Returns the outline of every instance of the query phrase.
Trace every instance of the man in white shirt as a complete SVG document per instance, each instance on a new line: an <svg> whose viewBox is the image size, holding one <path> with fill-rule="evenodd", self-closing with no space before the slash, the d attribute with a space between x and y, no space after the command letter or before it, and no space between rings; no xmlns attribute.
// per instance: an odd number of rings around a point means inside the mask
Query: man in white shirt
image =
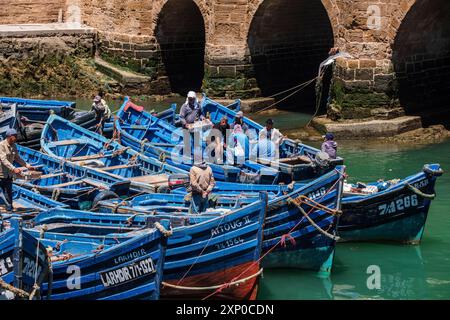
<svg viewBox="0 0 450 320"><path fill-rule="evenodd" d="M274 123L272 119L268 119L266 122L266 126L259 132L259 141L260 157L275 158L279 153L278 149L284 138L285 138L278 129L274 128Z"/></svg>

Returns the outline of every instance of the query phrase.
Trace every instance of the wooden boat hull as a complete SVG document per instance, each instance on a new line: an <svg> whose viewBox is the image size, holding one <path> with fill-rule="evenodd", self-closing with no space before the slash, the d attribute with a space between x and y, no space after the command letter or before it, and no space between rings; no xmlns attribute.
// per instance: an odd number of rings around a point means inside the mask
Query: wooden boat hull
<svg viewBox="0 0 450 320"><path fill-rule="evenodd" d="M161 294L168 299L191 298L195 296L205 298L232 280L243 281L237 286L223 287L222 294L229 298L254 298L257 290L257 283L260 273L260 263L263 225L266 211L267 196L262 194L260 200L255 200L252 204L220 216L212 216L197 223L195 215L190 217L192 224L175 227L172 234L168 239L166 255L164 264L163 287ZM178 220L175 216L143 215L137 215L130 219L130 215L118 214L103 214L57 209L42 214L37 217L37 223L47 225L52 221L65 222L74 225L82 223L88 223L101 226L131 226L139 228L148 224L150 219L157 221L168 218ZM166 290L171 283L178 286L179 290ZM208 280L207 284L199 283L206 276ZM112 237L103 236L107 241L114 241ZM204 290L203 286L214 287L214 289ZM226 277L218 276L225 273Z"/></svg>
<svg viewBox="0 0 450 320"><path fill-rule="evenodd" d="M54 200L69 204L72 208L79 209L81 204L85 205L87 210L97 196L104 191L111 191L120 196L128 195L131 182L126 179L118 177L114 177L105 173L64 161L25 147L19 145L18 150L21 157L28 163L41 168L40 170L46 175L40 179L27 181L16 180L15 183L26 188L31 189L35 188L44 194L49 196Z"/></svg>
<svg viewBox="0 0 450 320"><path fill-rule="evenodd" d="M190 154L184 157L179 154L179 159L175 159L173 153L178 154L176 150L180 151L178 138L176 142L174 133L181 133L181 129L142 110L131 107L129 106L135 106L130 102L128 97L126 97L122 106L118 113L118 118L116 122L116 126L120 133L121 142L124 146L128 146L150 157L164 158L169 164L180 168L188 172L192 166L193 156ZM278 172L269 167L256 163L252 163L247 161L240 165L240 168L225 164L221 165L210 163L215 179L221 181L240 182L241 175L254 176L256 183L273 183L277 181L278 177Z"/></svg>
<svg viewBox="0 0 450 320"><path fill-rule="evenodd" d="M228 283L233 282L236 278L238 279L252 276L259 273L259 265L252 262L248 262L240 265L223 270L215 271L193 276L188 276L183 279L183 286L191 288L210 287L216 288L218 283ZM213 295L210 299L217 300L255 300L258 292L259 275L258 275L241 284L222 289L219 293ZM217 289L191 290L176 288L178 280L168 280L164 282L175 287L163 285L161 292L161 298L174 299L202 299L214 293Z"/></svg>
<svg viewBox="0 0 450 320"><path fill-rule="evenodd" d="M442 171L439 165L433 164L431 165L425 165L423 171L417 174L400 181L398 184L384 191L372 195L364 196L360 196L344 197L342 201L343 214L340 219L338 228L338 232L343 241L391 241L416 244L420 242L424 232L425 225L432 199L426 198L409 188L408 184L412 186L417 190L424 194L435 194L434 188L437 177L441 175Z"/></svg>
<svg viewBox="0 0 450 320"><path fill-rule="evenodd" d="M155 231L135 236L130 239L104 251L99 252L94 255L90 254L69 260L53 263L53 281L51 287L51 300L57 300L75 299L80 300L121 300L130 299L155 300L159 299L160 287L165 251L164 237L159 232ZM47 294L50 285L44 283L42 287L43 297ZM78 283L71 281L75 274L82 275ZM79 241L84 241L82 235Z"/></svg>
<svg viewBox="0 0 450 320"><path fill-rule="evenodd" d="M343 159L339 157L331 161L329 166L321 168L311 162L311 163L290 164L289 162L277 161L273 164L273 168L277 168L280 172L279 181L287 182L314 179L331 170L338 165L343 165ZM211 120L215 123L219 122L222 117L227 116L229 124L233 122L237 112L240 110L240 99L226 107L209 98L204 95L202 102L202 108L204 113L209 113ZM280 159L289 160L289 158L295 155L299 155L308 156L314 159L319 150L310 146L299 143L291 139L285 139L280 148ZM244 116L244 122L250 130L255 130L257 134L263 127L263 126ZM259 159L259 162L270 165L271 161Z"/></svg>
<svg viewBox="0 0 450 320"><path fill-rule="evenodd" d="M14 105L18 115L18 126L20 127L18 141L22 145L30 148L37 149L40 147L40 140L43 123L47 121L48 117L53 114L66 118L83 127L94 130L96 123L95 113L86 111L80 112L75 112L76 103L68 101L48 100L41 100L5 97L0 97L0 104L4 110L8 110Z"/></svg>
<svg viewBox="0 0 450 320"><path fill-rule="evenodd" d="M314 200L320 205L339 212L342 192L343 176L345 167L339 165L336 169L307 184L299 184L291 191L287 186L259 185L251 185L224 183L230 191L219 191L216 195L216 208L223 209L233 209L256 201L254 192L263 192L265 188L272 193L268 205L263 236L263 253L268 253L263 260L263 266L267 268L293 268L317 271L320 276L326 277L330 274L333 262L336 239L336 235L339 215L324 209L315 209L304 203L302 208L319 228L327 232L328 236L324 234L307 220L298 208L288 201L304 196ZM124 204L114 200L99 203L99 209L108 212L127 213L136 215L157 212L163 215L177 214L179 216L187 213L189 202L184 199L186 192L182 193L145 195L139 196ZM201 219L206 214L200 214L197 219ZM212 213L207 212L205 220Z"/></svg>
<svg viewBox="0 0 450 320"><path fill-rule="evenodd" d="M11 229L3 230L0 222L0 277L4 282L31 294L34 284L40 286L44 280L47 281L49 274L49 263L45 247L26 231L22 229L22 222L20 218L12 218L8 220L11 224ZM39 290L34 298L39 298ZM0 293L3 290L0 286Z"/></svg>
<svg viewBox="0 0 450 320"><path fill-rule="evenodd" d="M188 172L153 158L147 157L129 148L126 148L116 142L74 124L67 120L52 114L49 118L42 132L41 146L43 151L52 156L86 166L90 166L91 161L95 169L120 178L130 179L132 188L137 192L147 191L154 192L161 186L167 185L167 176L171 174L187 174Z"/></svg>

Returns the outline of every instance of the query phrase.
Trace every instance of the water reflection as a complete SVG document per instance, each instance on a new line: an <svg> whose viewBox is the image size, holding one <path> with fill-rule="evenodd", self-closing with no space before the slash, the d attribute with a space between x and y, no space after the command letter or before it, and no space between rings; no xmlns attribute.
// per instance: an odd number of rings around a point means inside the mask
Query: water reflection
<svg viewBox="0 0 450 320"><path fill-rule="evenodd" d="M318 278L316 272L312 272L292 269L269 269L264 271L264 276L260 281L258 299L291 300L302 300L306 299L323 300L329 300L333 299L333 284L330 278Z"/></svg>
<svg viewBox="0 0 450 320"><path fill-rule="evenodd" d="M426 279L423 260L420 246L406 246L379 244L367 244L362 247L354 244L339 244L337 249L339 253L332 276L333 284L333 294L335 299L426 299L428 296ZM371 289L369 288L373 278L368 278L375 274L367 269L371 266L378 266L380 273L380 287ZM346 250L339 250L341 246L343 247L347 246ZM388 246L389 250L384 249Z"/></svg>

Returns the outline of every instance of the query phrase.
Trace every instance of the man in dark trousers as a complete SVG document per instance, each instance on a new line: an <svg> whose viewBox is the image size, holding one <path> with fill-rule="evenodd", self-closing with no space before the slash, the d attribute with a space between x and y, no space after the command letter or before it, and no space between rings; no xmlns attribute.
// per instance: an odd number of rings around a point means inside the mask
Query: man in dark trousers
<svg viewBox="0 0 450 320"><path fill-rule="evenodd" d="M35 170L32 166L26 163L20 156L17 149L16 145L17 137L17 133L15 129L8 129L6 133L6 138L0 142L0 199L3 200L6 206L6 210L9 212L13 212L12 186L13 182L13 176L22 174L22 169L14 167L13 163L17 162L20 166L25 167L29 170Z"/></svg>

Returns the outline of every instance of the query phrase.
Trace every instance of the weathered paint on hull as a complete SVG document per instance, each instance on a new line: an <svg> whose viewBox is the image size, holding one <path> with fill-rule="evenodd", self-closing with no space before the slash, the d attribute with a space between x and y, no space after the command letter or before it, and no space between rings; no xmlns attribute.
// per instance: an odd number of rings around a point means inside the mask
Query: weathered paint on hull
<svg viewBox="0 0 450 320"><path fill-rule="evenodd" d="M413 244L418 244L422 238L427 217L427 212L421 211L419 213L405 217L375 226L349 231L338 231L342 242L359 241L392 241Z"/></svg>
<svg viewBox="0 0 450 320"><path fill-rule="evenodd" d="M326 278L330 276L334 258L335 247L334 246L319 247L311 249L300 249L281 251L279 250L271 253L264 258L262 264L263 268L291 268L317 271L317 276Z"/></svg>
<svg viewBox="0 0 450 320"><path fill-rule="evenodd" d="M186 287L212 287L217 286L241 279L246 278L258 273L260 269L259 263L253 262L249 262L224 270L213 272L205 273L184 278L179 284L179 279L166 281L168 284L175 285ZM259 276L256 276L243 283L225 288L211 297L211 299L220 300L226 299L233 300L255 300L257 295L258 288ZM202 290L187 290L169 287L163 285L161 291L161 299L202 299L215 292L218 289Z"/></svg>

